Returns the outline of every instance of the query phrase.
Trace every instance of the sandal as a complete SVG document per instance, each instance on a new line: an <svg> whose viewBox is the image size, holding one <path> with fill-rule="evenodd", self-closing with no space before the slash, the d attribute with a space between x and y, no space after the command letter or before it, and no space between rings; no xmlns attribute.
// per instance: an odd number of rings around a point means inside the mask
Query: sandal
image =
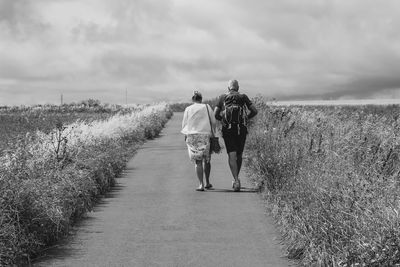
<svg viewBox="0 0 400 267"><path fill-rule="evenodd" d="M233 181L232 183L232 187L235 192L236 192L240 191L241 187L240 181L238 179L237 181Z"/></svg>

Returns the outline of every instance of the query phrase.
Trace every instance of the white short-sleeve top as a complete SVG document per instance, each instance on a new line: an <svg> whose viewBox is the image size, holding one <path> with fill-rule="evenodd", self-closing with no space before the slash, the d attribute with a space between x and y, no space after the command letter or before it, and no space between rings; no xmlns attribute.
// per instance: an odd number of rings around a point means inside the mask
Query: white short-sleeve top
<svg viewBox="0 0 400 267"><path fill-rule="evenodd" d="M211 129L210 124L209 117L207 113L207 106L213 128L215 134L215 129L216 121L211 107L207 104L198 103L194 103L185 109L183 118L182 123L182 128L181 133L186 134L184 135L191 134L211 134Z"/></svg>

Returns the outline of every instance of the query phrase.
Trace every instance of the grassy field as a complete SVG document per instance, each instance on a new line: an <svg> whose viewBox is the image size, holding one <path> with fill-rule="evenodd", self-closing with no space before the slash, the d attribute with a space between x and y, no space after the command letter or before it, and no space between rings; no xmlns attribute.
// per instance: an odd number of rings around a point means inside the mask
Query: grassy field
<svg viewBox="0 0 400 267"><path fill-rule="evenodd" d="M259 110L258 116L251 122L245 156L248 174L261 191L282 232L288 256L299 261L305 266L395 266L400 264L400 219L399 215L400 167L400 109L398 105L298 105L278 105L260 99L253 99ZM92 207L97 195L103 193L112 185L128 159L144 139L156 136L172 114L168 105L121 107L80 105L71 107L45 107L10 109L0 108L1 128L0 189L0 265L5 265L26 263L44 247L65 235L73 222ZM190 103L172 105L173 110L182 111Z"/></svg>
<svg viewBox="0 0 400 267"><path fill-rule="evenodd" d="M298 259L305 266L395 266L400 264L400 219L399 215L400 167L400 110L398 105L349 105L335 106L319 105L283 106L271 105L260 98L255 100L260 113L252 123L248 139L246 161L248 174L258 186L267 200L269 208L274 215L281 229L289 258Z"/></svg>
<svg viewBox="0 0 400 267"><path fill-rule="evenodd" d="M0 151L15 148L19 140L25 138L26 133L33 133L37 131L41 131L47 133L56 128L56 125L60 124L68 124L77 121L89 123L93 121L104 120L118 113L132 111L137 107L125 108L118 105L112 105L102 104L95 102L94 104L89 101L84 101L79 104L73 104L60 106L50 105L27 107L0 107Z"/></svg>
<svg viewBox="0 0 400 267"><path fill-rule="evenodd" d="M107 191L112 186L128 160L145 139L156 137L172 114L166 103L152 106L139 106L127 108L81 107L66 107L65 111L54 110L51 106L37 110L33 108L3 109L1 113L18 120L8 120L12 127L2 123L2 133L7 131L10 133L8 141L3 143L3 149L0 163L0 266L16 265L21 266L28 265L31 258L38 254L45 247L67 234L69 226L83 214L91 209L98 195Z"/></svg>
<svg viewBox="0 0 400 267"><path fill-rule="evenodd" d="M377 105L383 106L392 105L400 105L400 99L343 99L341 100L308 100L300 101L302 100L294 101L274 101L269 103L274 105L287 106L354 106Z"/></svg>

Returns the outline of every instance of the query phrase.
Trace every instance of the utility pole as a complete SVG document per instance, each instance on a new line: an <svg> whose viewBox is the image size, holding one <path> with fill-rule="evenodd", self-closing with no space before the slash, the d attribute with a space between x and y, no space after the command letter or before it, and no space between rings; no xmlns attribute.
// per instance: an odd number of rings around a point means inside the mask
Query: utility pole
<svg viewBox="0 0 400 267"><path fill-rule="evenodd" d="M127 106L128 99L127 101L128 97L128 91L126 88L125 97L125 103Z"/></svg>
<svg viewBox="0 0 400 267"><path fill-rule="evenodd" d="M61 107L63 104L63 94L61 92Z"/></svg>

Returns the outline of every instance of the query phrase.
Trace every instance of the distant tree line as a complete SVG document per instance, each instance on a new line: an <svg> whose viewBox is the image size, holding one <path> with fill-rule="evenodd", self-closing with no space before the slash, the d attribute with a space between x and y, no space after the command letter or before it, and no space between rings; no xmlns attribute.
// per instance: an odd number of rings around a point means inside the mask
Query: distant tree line
<svg viewBox="0 0 400 267"><path fill-rule="evenodd" d="M0 106L0 112L4 113L11 112L38 111L42 110L58 112L63 111L85 112L89 111L94 112L112 112L119 111L125 108L121 105L115 104L101 103L101 101L96 99L87 99L77 102L65 103L61 104L63 105L49 104L23 105L19 106Z"/></svg>

